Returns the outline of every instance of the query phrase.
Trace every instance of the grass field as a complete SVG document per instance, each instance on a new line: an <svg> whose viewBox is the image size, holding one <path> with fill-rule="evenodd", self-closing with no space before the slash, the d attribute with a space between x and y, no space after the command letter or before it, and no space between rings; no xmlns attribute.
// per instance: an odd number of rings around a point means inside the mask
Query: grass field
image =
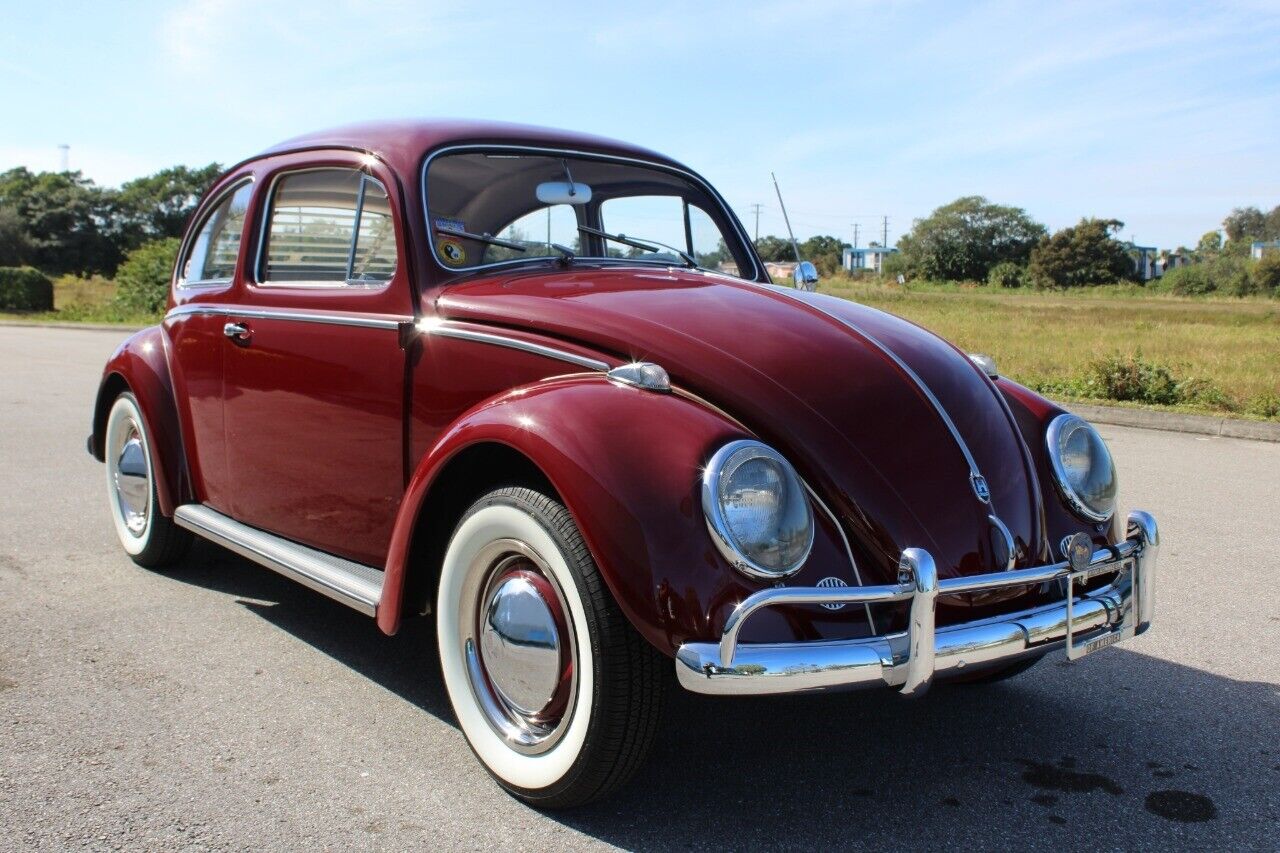
<svg viewBox="0 0 1280 853"><path fill-rule="evenodd" d="M949 339L967 352L983 352L995 358L1002 373L1022 383L1052 391L1052 386L1068 385L1088 371L1090 363L1109 355L1140 355L1143 360L1163 364L1180 380L1198 380L1220 391L1225 399L1215 402L1195 401L1176 406L1181 410L1248 415L1259 401L1280 396L1280 302L1275 300L1191 298L1144 294L1137 288L1098 288L1062 293L1030 291L989 291L984 288L953 286L904 287L833 279L820 283L820 290L902 316ZM1270 414L1264 408L1252 414Z"/></svg>

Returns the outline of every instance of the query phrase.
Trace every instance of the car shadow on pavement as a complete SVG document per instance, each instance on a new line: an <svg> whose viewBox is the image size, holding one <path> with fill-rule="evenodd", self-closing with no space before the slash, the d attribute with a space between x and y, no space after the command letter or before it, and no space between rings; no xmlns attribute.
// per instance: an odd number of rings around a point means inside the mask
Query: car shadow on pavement
<svg viewBox="0 0 1280 853"><path fill-rule="evenodd" d="M1157 846L1252 847L1275 834L1280 815L1280 693L1276 685L1234 680L1119 647L1072 664L1054 654L1020 677L989 686L937 685L924 701L906 701L886 691L801 696L722 699L687 694L671 679L667 710L654 751L629 785L604 802L548 816L579 832L625 848L682 849L693 847L989 847L995 845L1128 848ZM439 676L432 619L407 620L397 637L383 637L368 618L213 546L204 546L172 578L228 593L263 618L445 722L457 726Z"/></svg>

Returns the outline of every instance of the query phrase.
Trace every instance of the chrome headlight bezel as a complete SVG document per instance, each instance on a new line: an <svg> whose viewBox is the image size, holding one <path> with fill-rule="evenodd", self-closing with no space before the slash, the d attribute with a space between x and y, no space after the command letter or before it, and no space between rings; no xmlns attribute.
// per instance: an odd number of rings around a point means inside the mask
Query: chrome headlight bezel
<svg viewBox="0 0 1280 853"><path fill-rule="evenodd" d="M776 450L756 440L744 439L727 443L713 454L703 473L701 490L703 510L711 537L721 555L736 569L754 579L777 580L788 577L799 571L811 553L815 538L815 524L812 509L804 483L789 462ZM782 472L788 493L784 499L798 501L803 508L807 524L802 551L797 558L784 565L776 566L766 565L748 555L736 538L725 514L722 489L724 476L732 463L733 471L754 458L765 458L776 464Z"/></svg>
<svg viewBox="0 0 1280 853"><path fill-rule="evenodd" d="M1046 431L1046 449L1057 490L1071 511L1084 520L1099 523L1106 522L1114 516L1116 508L1115 489L1108 507L1104 510L1090 505L1075 487L1063 461L1061 449L1063 436L1076 429L1087 429L1096 440L1096 444L1105 454L1105 463L1109 466L1112 483L1116 484L1117 476L1113 458L1101 437L1090 423L1074 414L1065 413L1053 418ZM1096 458L1091 461L1091 465L1099 462Z"/></svg>

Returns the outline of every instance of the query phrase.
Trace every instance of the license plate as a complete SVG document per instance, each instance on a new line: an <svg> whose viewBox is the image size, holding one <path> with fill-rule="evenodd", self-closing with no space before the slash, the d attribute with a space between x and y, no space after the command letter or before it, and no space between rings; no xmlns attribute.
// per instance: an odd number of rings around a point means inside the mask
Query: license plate
<svg viewBox="0 0 1280 853"><path fill-rule="evenodd" d="M1122 615L1119 624L1114 625L1105 633L1077 644L1074 639L1074 616L1073 609L1076 586L1084 584L1096 576L1115 572L1125 573L1133 571L1134 561L1130 559L1118 564L1103 564L1067 575L1067 616L1066 649L1068 659L1075 660L1112 645L1121 640L1133 635L1135 618L1132 609L1132 601Z"/></svg>

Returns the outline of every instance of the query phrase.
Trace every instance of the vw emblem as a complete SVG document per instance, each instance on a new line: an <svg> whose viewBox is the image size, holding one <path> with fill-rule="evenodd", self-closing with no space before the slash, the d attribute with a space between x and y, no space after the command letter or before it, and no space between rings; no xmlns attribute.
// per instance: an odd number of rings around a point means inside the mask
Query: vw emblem
<svg viewBox="0 0 1280 853"><path fill-rule="evenodd" d="M976 495L984 503L990 503L990 491L986 479L981 475L975 473L971 475L971 482Z"/></svg>
<svg viewBox="0 0 1280 853"><path fill-rule="evenodd" d="M836 577L827 577L817 582L817 586L825 588L847 587L849 585L843 580ZM824 603L820 605L826 609L835 611L841 609L846 605L843 603Z"/></svg>

